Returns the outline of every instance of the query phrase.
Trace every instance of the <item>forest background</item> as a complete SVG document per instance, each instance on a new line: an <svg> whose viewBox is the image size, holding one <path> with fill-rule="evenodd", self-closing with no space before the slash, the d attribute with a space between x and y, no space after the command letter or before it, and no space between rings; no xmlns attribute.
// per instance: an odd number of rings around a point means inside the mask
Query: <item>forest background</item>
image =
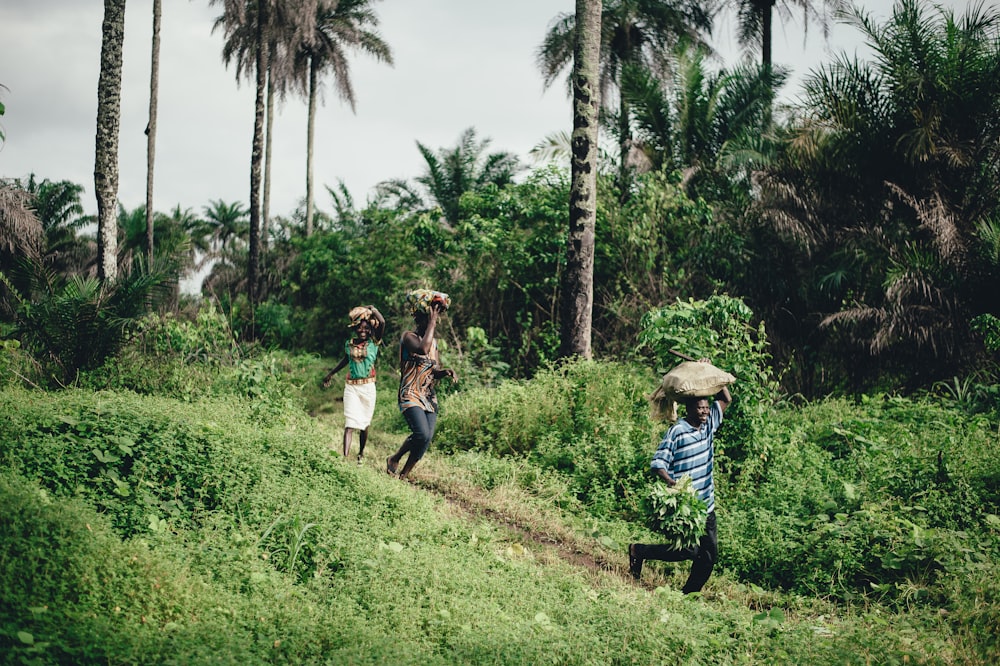
<svg viewBox="0 0 1000 666"><path fill-rule="evenodd" d="M418 146L427 169L413 181L386 180L362 207L338 184L323 188L333 208L308 203L286 217L222 199L165 213L117 207L116 280L99 278L100 242L88 235L80 184L34 177L6 181L0 191L4 304L4 498L14 509L5 518L3 639L13 661L150 658L178 647L199 658L220 650L234 661L331 658L349 661L534 661L544 652L559 662L653 661L670 649L684 662L709 653L741 664L758 661L987 663L997 656L998 463L997 354L1000 344L996 282L1000 261L998 13L979 3L958 14L905 0L879 21L859 11L843 15L876 54L869 62L840 55L804 78L801 102L778 106L774 93L788 74L766 60L715 70L697 40L710 15L690 11L681 31L658 14L664 4L606 2L602 131L610 138L599 161L591 360L562 358L560 308L570 197L566 136L540 142L532 169L467 128L453 147ZM392 488L378 470L339 467L327 449L340 424L314 386L347 337L345 312L358 303L377 303L390 321L390 339L406 325L401 294L426 285L449 292L454 304L440 333L447 362L458 368L463 383L444 386L440 460L415 487ZM680 571L655 568L652 598L607 575L619 569L623 543L643 536L645 469L659 429L646 418L644 396L673 361L671 349L709 358L738 377L737 402L720 444L720 528L724 544L712 618L669 591ZM523 537L550 532L596 563L583 585ZM542 78L558 86L567 64L567 22L556 21L537 52ZM332 7L332 33L348 40L365 32L343 29L342 19L378 26L367 2ZM404 429L383 403L373 450L390 451ZM446 516L422 491L483 512L469 523ZM376 574L413 583L399 598L365 587ZM290 53L287 85L310 90L308 69ZM210 264L201 295L181 294L180 280ZM245 34L233 25L233 57L248 65ZM373 33L355 45L383 60L388 52ZM401 631L414 652L402 656L384 642ZM416 572L391 557L404 551L426 565ZM394 354L382 354L380 376L393 377ZM455 602L468 589L488 610ZM496 574L507 584L504 599L486 582ZM439 568L433 554L462 542ZM253 231L261 235L255 269Z"/></svg>

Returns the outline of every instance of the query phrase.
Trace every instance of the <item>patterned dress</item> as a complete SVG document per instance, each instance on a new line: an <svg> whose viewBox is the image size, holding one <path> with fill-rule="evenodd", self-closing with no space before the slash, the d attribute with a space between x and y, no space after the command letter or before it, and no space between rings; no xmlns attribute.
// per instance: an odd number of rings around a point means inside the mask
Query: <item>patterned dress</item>
<svg viewBox="0 0 1000 666"><path fill-rule="evenodd" d="M420 407L423 411L436 413L438 409L433 372L438 362L437 340L432 343L431 351L426 355L414 354L401 345L400 352L400 361L401 377L398 398L400 412L412 407Z"/></svg>

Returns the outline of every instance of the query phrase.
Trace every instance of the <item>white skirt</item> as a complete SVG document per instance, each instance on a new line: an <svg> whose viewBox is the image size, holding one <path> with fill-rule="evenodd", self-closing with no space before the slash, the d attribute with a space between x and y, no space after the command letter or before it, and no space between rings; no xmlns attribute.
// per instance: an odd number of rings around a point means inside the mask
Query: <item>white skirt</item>
<svg viewBox="0 0 1000 666"><path fill-rule="evenodd" d="M373 382L365 384L345 384L343 397L345 420L345 427L358 430L366 430L371 423L376 403L376 384Z"/></svg>

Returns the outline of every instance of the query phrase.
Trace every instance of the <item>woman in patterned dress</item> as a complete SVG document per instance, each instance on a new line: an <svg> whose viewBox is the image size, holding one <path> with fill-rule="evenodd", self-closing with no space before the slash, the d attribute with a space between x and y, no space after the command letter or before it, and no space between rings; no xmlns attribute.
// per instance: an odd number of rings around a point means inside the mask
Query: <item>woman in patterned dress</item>
<svg viewBox="0 0 1000 666"><path fill-rule="evenodd" d="M401 377L398 397L399 407L410 428L411 432L398 451L387 459L387 473L395 475L403 456L408 454L405 464L399 472L399 479L405 479L416 464L427 451L435 431L438 407L435 389L436 381L447 375L457 382L457 374L451 369L441 367L438 355L437 343L434 337L438 317L448 308L450 300L446 294L429 290L417 290L406 295L414 318L415 328L402 334L400 342L400 367Z"/></svg>
<svg viewBox="0 0 1000 666"><path fill-rule="evenodd" d="M355 335L345 343L345 356L323 379L324 388L329 387L333 376L346 365L349 369L343 396L345 420L345 428L343 438L343 455L346 460L349 456L354 431L359 430L359 440L358 465L363 464L363 456L368 436L368 429L372 420L376 401L375 364L385 325L385 319L374 305L354 307L349 314L351 321L349 326L355 329Z"/></svg>

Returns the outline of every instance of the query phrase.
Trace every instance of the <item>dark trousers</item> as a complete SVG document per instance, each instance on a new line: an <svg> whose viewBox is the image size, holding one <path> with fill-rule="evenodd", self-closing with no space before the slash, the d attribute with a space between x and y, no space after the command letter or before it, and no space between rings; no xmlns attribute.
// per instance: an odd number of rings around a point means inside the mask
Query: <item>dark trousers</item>
<svg viewBox="0 0 1000 666"><path fill-rule="evenodd" d="M711 575L718 556L718 543L715 511L708 515L706 522L706 533L701 537L698 545L690 548L678 550L663 544L635 544L636 555L644 560L678 561L693 560L691 570L687 581L682 589L685 594L700 591Z"/></svg>
<svg viewBox="0 0 1000 666"><path fill-rule="evenodd" d="M404 445L404 449L409 451L408 465L420 460L426 452L433 437L436 425L437 413L425 411L419 407L410 407L403 411L403 415L411 431L410 435Z"/></svg>

